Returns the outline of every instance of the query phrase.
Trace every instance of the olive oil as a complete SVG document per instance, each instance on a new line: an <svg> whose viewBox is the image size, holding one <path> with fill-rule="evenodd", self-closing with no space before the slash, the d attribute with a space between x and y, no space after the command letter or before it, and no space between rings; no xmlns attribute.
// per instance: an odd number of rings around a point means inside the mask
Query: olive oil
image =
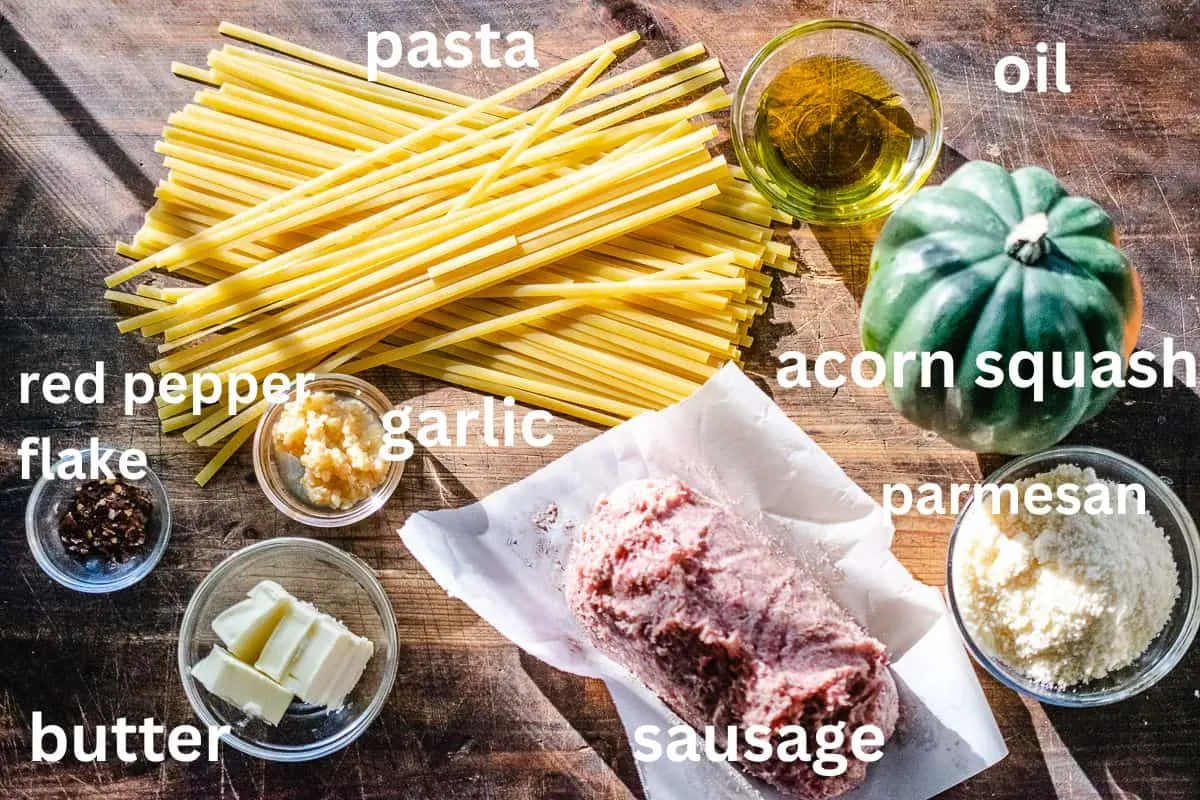
<svg viewBox="0 0 1200 800"><path fill-rule="evenodd" d="M847 56L815 55L793 63L778 74L763 92L757 111L752 142L760 162L783 193L833 219L864 205L873 205L905 189L915 167L924 155L928 134L914 123L901 95L873 67Z"/></svg>

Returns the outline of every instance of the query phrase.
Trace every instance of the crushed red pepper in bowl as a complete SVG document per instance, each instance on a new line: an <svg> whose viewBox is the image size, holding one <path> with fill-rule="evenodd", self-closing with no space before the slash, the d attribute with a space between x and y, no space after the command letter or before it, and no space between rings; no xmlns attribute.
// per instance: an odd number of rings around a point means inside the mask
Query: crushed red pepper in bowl
<svg viewBox="0 0 1200 800"><path fill-rule="evenodd" d="M153 501L149 491L117 479L89 481L78 486L60 520L59 533L64 549L75 557L82 559L98 557L110 563L125 563L144 547L153 509Z"/></svg>

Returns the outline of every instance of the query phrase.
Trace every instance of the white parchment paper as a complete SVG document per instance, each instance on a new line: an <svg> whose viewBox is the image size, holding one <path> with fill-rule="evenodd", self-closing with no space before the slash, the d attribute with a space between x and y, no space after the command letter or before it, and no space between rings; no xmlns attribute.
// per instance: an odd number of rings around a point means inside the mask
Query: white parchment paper
<svg viewBox="0 0 1200 800"><path fill-rule="evenodd" d="M676 476L706 494L738 503L747 519L758 520L783 549L810 554L818 547L831 567L825 582L835 598L888 647L901 695L901 723L862 787L846 797L856 800L926 800L1004 758L1007 750L938 591L916 581L889 551L894 530L886 513L735 366L727 366L689 399L661 412L643 415L607 432L528 477L468 507L413 514L400 532L406 546L447 592L460 599L515 644L557 668L606 681L628 734L644 723L667 729L680 720L631 675L594 649L570 613L561 589L569 548L598 498L622 483L639 478ZM674 763L664 760L638 765L649 800L692 800L716 798L778 798L783 796L725 763Z"/></svg>

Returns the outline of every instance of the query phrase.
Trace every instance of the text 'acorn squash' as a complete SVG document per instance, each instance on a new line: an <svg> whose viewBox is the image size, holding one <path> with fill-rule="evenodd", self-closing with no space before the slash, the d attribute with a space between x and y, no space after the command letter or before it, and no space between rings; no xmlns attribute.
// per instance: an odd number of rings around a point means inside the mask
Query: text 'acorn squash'
<svg viewBox="0 0 1200 800"><path fill-rule="evenodd" d="M872 252L870 281L863 300L861 327L864 348L882 355L888 364L889 398L906 418L960 446L981 452L1026 453L1050 447L1106 406L1117 389L1092 384L1092 354L1105 350L1121 354L1123 369L1138 337L1143 312L1139 277L1120 249L1112 221L1100 206L1088 199L1070 195L1050 172L1031 166L1011 173L992 163L976 161L965 164L940 186L922 189L887 221ZM1001 353L1006 371L1011 354L1023 351L1046 353L1044 397L1038 402L1031 387L1020 388L1007 379L994 389L978 386L977 354L989 351ZM945 351L954 358L953 387L944 387L944 371L934 370L928 385L920 385L921 361L905 363L900 376L891 374L894 354ZM1084 353L1086 378L1082 386L1059 388L1050 381L1049 359L1055 350L1064 354L1069 377L1075 353Z"/></svg>

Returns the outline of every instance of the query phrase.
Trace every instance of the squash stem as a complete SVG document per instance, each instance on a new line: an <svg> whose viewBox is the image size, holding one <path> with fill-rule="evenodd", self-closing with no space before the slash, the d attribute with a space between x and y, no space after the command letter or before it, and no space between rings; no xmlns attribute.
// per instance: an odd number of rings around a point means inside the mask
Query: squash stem
<svg viewBox="0 0 1200 800"><path fill-rule="evenodd" d="M1034 265L1045 255L1047 247L1046 239L1049 231L1048 218L1044 211L1025 217L1022 221L1012 228L1005 242L1005 251L1011 257L1028 266Z"/></svg>

